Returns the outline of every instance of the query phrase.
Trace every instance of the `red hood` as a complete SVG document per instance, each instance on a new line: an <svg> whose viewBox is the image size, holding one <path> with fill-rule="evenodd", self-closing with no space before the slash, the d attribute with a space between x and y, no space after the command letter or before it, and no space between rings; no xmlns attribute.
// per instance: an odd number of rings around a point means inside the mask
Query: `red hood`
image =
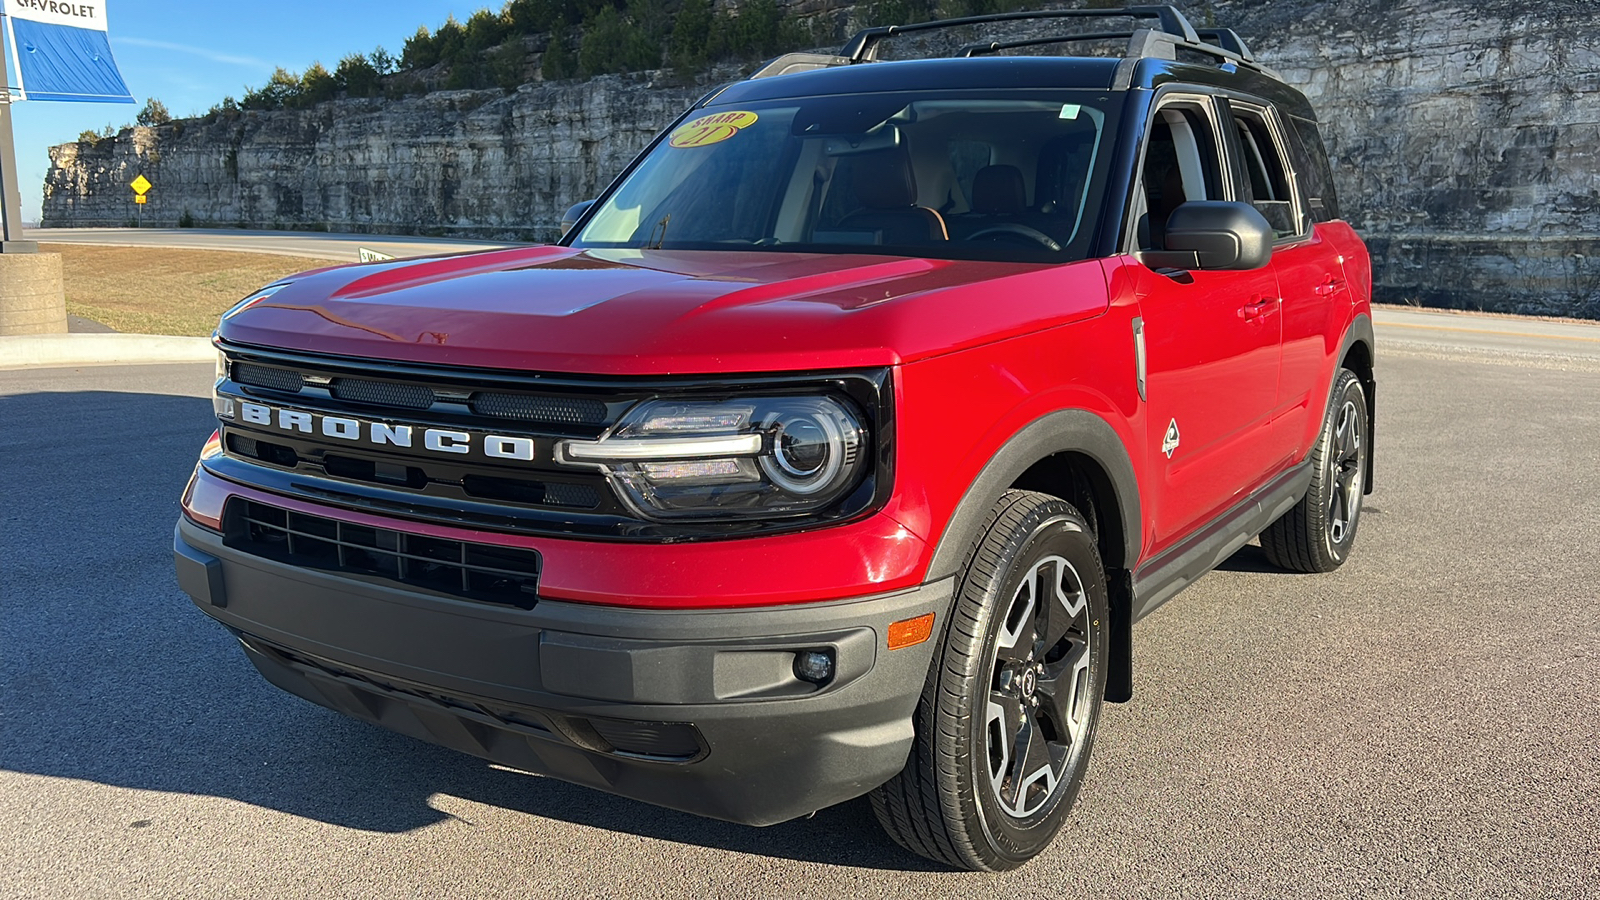
<svg viewBox="0 0 1600 900"><path fill-rule="evenodd" d="M594 374L639 375L810 370L897 364L1095 315L1108 305L1103 275L1097 263L1066 266L769 252L575 250L561 247L532 247L331 268L293 277L290 285L223 318L219 334L231 342L338 355L480 367Z"/></svg>

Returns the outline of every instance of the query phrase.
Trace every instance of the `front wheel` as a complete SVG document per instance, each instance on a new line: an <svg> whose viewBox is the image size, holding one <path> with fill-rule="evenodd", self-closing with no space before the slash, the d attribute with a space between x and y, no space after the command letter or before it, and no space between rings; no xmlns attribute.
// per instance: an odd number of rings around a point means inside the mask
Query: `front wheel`
<svg viewBox="0 0 1600 900"><path fill-rule="evenodd" d="M962 574L953 610L916 714L917 739L904 771L870 795L875 814L892 838L917 854L960 868L993 872L1017 867L1042 851L1061 827L1076 798L1088 764L1107 676L1108 602L1104 573L1095 542L1085 519L1067 502L1037 493L1010 490L994 507Z"/></svg>
<svg viewBox="0 0 1600 900"><path fill-rule="evenodd" d="M1365 391L1357 375L1343 368L1337 376L1320 438L1312 453L1313 478L1302 500L1260 534L1261 549L1272 563L1288 570L1312 573L1327 573L1339 567L1348 557L1357 529L1366 485L1368 414Z"/></svg>

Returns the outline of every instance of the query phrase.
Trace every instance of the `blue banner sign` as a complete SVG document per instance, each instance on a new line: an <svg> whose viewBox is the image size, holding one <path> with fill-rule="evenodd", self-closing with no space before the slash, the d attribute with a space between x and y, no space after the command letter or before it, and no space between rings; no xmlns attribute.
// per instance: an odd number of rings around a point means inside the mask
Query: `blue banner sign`
<svg viewBox="0 0 1600 900"><path fill-rule="evenodd" d="M134 102L113 58L107 35L106 0L1 0L18 83L14 92L19 99L88 102Z"/></svg>

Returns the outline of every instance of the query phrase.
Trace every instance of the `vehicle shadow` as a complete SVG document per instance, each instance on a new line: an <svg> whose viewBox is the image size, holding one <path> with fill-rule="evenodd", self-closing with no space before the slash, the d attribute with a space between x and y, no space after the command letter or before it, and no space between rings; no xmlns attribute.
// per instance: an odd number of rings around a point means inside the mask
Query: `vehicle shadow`
<svg viewBox="0 0 1600 900"><path fill-rule="evenodd" d="M1247 573L1288 575L1296 574L1275 565L1269 561L1259 545L1252 543L1242 547L1218 565L1216 571Z"/></svg>
<svg viewBox="0 0 1600 900"><path fill-rule="evenodd" d="M178 499L200 445L214 426L207 398L93 391L0 396L0 470L5 477L0 578L0 770L146 790L217 796L353 829L395 834L449 819L431 800L440 794L525 813L534 829L542 818L658 839L775 857L877 869L938 870L935 866L900 849L879 832L864 801L849 802L806 819L761 829L702 819L548 779L496 769L485 762L342 717L271 687L254 671L230 634L195 608L175 584L170 553Z"/></svg>

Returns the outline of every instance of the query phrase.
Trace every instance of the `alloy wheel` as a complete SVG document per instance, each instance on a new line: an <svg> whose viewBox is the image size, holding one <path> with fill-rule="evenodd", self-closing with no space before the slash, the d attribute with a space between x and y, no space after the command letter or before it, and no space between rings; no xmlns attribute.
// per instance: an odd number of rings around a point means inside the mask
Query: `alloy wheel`
<svg viewBox="0 0 1600 900"><path fill-rule="evenodd" d="M1023 820L1044 808L1062 782L1062 777L1075 751L1084 745L1092 708L1089 671L1092 654L1088 598L1078 571L1061 556L1048 556L1033 565L1013 593L996 637L984 732L988 780L999 807L1009 815Z"/></svg>
<svg viewBox="0 0 1600 900"><path fill-rule="evenodd" d="M1328 519L1329 537L1334 545L1343 544L1359 511L1362 498L1363 475L1361 414L1353 400L1345 400L1335 423L1332 452L1328 454L1329 480L1332 484Z"/></svg>

